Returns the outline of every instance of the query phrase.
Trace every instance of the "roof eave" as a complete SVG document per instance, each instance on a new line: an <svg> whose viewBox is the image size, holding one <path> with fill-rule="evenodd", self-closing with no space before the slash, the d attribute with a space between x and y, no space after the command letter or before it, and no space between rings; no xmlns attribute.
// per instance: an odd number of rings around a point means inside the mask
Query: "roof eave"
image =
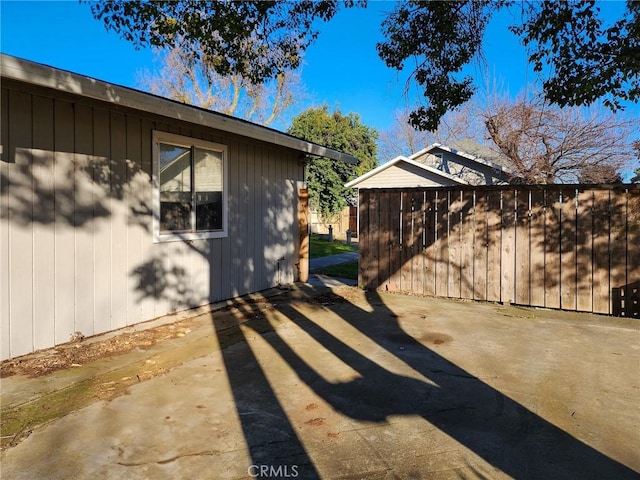
<svg viewBox="0 0 640 480"><path fill-rule="evenodd" d="M354 156L313 143L298 138L276 130L222 114L178 102L134 89L112 84L86 76L3 54L1 54L0 70L2 77L69 93L126 107L209 127L278 145L305 153L324 157L356 165L358 161Z"/></svg>

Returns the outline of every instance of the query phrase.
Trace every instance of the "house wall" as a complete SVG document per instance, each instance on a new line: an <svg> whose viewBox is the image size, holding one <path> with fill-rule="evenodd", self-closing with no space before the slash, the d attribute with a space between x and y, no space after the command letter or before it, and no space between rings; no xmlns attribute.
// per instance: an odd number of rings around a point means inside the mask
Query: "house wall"
<svg viewBox="0 0 640 480"><path fill-rule="evenodd" d="M403 162L400 162L364 180L357 185L358 188L389 188L419 186L419 187L428 186L442 186L443 184L446 180L420 168ZM446 186L454 185L454 182L445 183Z"/></svg>
<svg viewBox="0 0 640 480"><path fill-rule="evenodd" d="M2 158L0 165L0 272L1 359L10 358L69 341L75 331L88 336L145 321L173 312L294 281L297 271L299 230L296 196L304 176L297 151L204 127L22 83L3 79L1 96ZM229 175L228 238L153 244L152 219L152 130L159 130L228 145Z"/></svg>
<svg viewBox="0 0 640 480"><path fill-rule="evenodd" d="M508 176L502 172L498 172L485 165L444 150L440 152L448 165L450 174L467 182L472 185L496 185L508 183ZM440 158L431 153L426 153L414 159L417 162L436 168L440 165Z"/></svg>

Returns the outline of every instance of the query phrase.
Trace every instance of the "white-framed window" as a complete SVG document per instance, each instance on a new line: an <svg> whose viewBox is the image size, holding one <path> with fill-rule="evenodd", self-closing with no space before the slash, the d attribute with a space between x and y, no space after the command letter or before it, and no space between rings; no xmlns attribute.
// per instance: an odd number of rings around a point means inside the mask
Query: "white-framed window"
<svg viewBox="0 0 640 480"><path fill-rule="evenodd" d="M153 131L153 214L154 242L218 238L227 237L227 202L228 188L227 149L225 145L159 131Z"/></svg>

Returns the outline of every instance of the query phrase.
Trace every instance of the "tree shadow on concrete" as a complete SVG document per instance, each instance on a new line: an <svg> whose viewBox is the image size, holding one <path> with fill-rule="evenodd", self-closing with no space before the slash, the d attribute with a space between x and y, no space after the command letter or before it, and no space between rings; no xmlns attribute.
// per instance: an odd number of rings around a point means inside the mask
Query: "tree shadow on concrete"
<svg viewBox="0 0 640 480"><path fill-rule="evenodd" d="M258 310L246 307L245 315L254 315L256 320L245 324L263 338L294 371L299 378L336 411L354 420L380 423L399 415L418 415L495 467L513 478L532 480L543 478L565 479L586 478L637 478L637 473L608 457L542 418L441 355L404 331L393 312L377 292L368 292L366 297L371 310L370 314L341 297L335 297L337 303L329 308L345 322L434 383L429 383L394 373L358 352L344 339L337 338L321 325L306 317L288 303L278 304L278 311L361 376L351 381L334 383L327 381L290 345L270 327L269 321L261 316ZM228 364L228 372L237 403L243 405L242 394L251 384ZM277 416L272 423L288 422L277 397L268 398L271 406L261 406ZM271 452L271 445L257 445L255 455L273 462L283 445ZM247 440L251 446L253 424L247 420L242 420ZM294 434L289 440L292 450L304 448ZM264 381L264 372L259 370L257 386ZM313 302L311 289L306 291L307 301ZM250 362L258 365L259 360L254 357Z"/></svg>
<svg viewBox="0 0 640 480"><path fill-rule="evenodd" d="M289 419L281 403L266 377L263 366L250 347L246 345L239 355L227 348L223 348L221 352L244 437L251 459L247 469L252 468L252 473L258 474L256 478L275 478L291 476L295 472L297 477L312 480L321 478ZM258 308L250 308L245 304L236 304L250 320L252 330L260 334L273 330ZM238 323L231 325L222 321L214 314L212 319L215 330L219 334L224 331L224 335L234 337L234 341L246 342L247 338ZM273 468L267 476L260 475L260 467ZM282 475L271 475L279 471Z"/></svg>

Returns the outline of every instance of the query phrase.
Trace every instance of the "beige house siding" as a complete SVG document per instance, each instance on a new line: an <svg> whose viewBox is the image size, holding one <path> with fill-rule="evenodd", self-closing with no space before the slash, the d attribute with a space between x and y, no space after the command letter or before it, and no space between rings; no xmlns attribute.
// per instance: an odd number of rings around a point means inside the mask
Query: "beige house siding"
<svg viewBox="0 0 640 480"><path fill-rule="evenodd" d="M408 185L419 187L430 186L451 186L456 184L421 168L404 162L400 162L366 179L357 185L358 188L384 188L405 187Z"/></svg>
<svg viewBox="0 0 640 480"><path fill-rule="evenodd" d="M297 192L304 177L298 151L206 127L16 81L2 79L2 146L0 208L0 273L1 359L10 358L69 341L75 331L89 336L151 319L173 312L294 281L296 274L298 228ZM152 133L155 129L226 145L229 153L228 238L153 244L152 217Z"/></svg>

